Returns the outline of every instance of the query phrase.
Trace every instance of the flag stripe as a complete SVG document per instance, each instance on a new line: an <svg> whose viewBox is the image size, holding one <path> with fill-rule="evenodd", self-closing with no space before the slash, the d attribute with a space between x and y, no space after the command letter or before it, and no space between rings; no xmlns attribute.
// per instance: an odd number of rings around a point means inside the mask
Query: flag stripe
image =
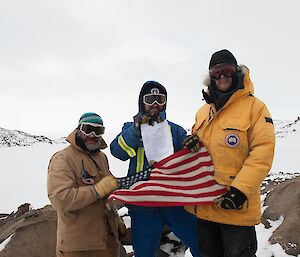
<svg viewBox="0 0 300 257"><path fill-rule="evenodd" d="M196 194L190 194L182 192L178 192L162 190L154 190L136 191L134 194L134 196L151 196L149 197L157 196L161 197L170 196L184 197L197 198L213 196L219 195L221 193L219 192L224 193L224 190L223 189L217 190L216 190L212 192L208 192ZM124 192L120 192L119 196L120 195L128 196L132 195L132 193ZM164 199L165 198L161 199L164 200Z"/></svg>
<svg viewBox="0 0 300 257"><path fill-rule="evenodd" d="M197 189L199 188L203 188L214 185L217 183L214 181L210 181L200 184L198 184L182 186L181 184L177 185L165 184L160 183L158 184L151 182L145 182L141 185L136 186L134 189L137 190L141 189L145 187L150 187L154 186L158 187L158 186L163 188L174 189L191 190Z"/></svg>
<svg viewBox="0 0 300 257"><path fill-rule="evenodd" d="M171 176L175 173L176 173L176 176L181 176L183 177L191 175L192 172L194 171L198 172L197 171L201 170L201 172L203 172L208 171L213 172L212 162L207 163L207 162L203 163L197 164L192 167L186 167L186 169L182 169L176 168L177 172L175 172L173 170L169 172L165 171L162 171L158 169L153 170L151 174L151 176L160 175L166 175Z"/></svg>
<svg viewBox="0 0 300 257"><path fill-rule="evenodd" d="M184 158L181 156L176 159L172 160L168 162L163 165L160 165L160 170L161 169L174 169L185 164L189 164L195 160L199 162L199 158L201 158L201 157L208 160L211 160L211 158L208 153L209 152L204 152L194 155L190 155L192 156L188 158L188 155L184 156L186 158ZM156 168L155 165L154 168ZM180 160L182 161L177 161ZM158 168L159 170L159 167L157 167Z"/></svg>

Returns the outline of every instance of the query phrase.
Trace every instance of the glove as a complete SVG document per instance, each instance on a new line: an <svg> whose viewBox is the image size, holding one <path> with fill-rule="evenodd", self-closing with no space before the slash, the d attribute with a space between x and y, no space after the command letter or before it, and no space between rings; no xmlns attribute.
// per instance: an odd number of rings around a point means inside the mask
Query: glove
<svg viewBox="0 0 300 257"><path fill-rule="evenodd" d="M183 143L183 147L184 149L187 148L191 150L193 152L198 152L200 149L201 148L199 138L197 135L191 135L186 137Z"/></svg>
<svg viewBox="0 0 300 257"><path fill-rule="evenodd" d="M247 198L244 193L241 192L241 191L234 187L230 187L230 190L222 196L214 200L215 203L219 208L228 209L240 210L241 209L243 204L247 199Z"/></svg>
<svg viewBox="0 0 300 257"><path fill-rule="evenodd" d="M162 122L162 118L156 113L151 113L153 114L146 114L142 117L141 122L141 124L148 124L153 126L155 121L156 122L158 122L156 123Z"/></svg>
<svg viewBox="0 0 300 257"><path fill-rule="evenodd" d="M99 195L99 196L103 198L104 197L111 193L113 191L117 189L118 187L117 179L115 178L111 175L107 176L106 176L99 181L99 182L94 185L94 187L96 191Z"/></svg>
<svg viewBox="0 0 300 257"><path fill-rule="evenodd" d="M142 116L140 113L133 117L134 119L134 124L136 129L140 130L141 123L142 124L148 124L153 126L155 121L158 123L162 122L163 120L158 114L154 113L150 114L151 113L148 113Z"/></svg>

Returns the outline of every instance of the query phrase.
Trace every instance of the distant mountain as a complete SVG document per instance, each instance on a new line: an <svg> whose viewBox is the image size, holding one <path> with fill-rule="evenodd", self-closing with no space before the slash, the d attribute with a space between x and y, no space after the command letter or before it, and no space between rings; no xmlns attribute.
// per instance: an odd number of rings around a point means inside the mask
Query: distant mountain
<svg viewBox="0 0 300 257"><path fill-rule="evenodd" d="M58 144L66 142L64 138L56 139L51 139L47 137L39 135L40 136L33 135L17 130L8 130L0 127L0 147L24 146L29 146L33 145L37 143Z"/></svg>
<svg viewBox="0 0 300 257"><path fill-rule="evenodd" d="M293 121L275 120L274 123L276 130L276 137L279 138L284 138L289 135L297 131L297 129L300 129L299 127L300 125L300 116L295 120Z"/></svg>

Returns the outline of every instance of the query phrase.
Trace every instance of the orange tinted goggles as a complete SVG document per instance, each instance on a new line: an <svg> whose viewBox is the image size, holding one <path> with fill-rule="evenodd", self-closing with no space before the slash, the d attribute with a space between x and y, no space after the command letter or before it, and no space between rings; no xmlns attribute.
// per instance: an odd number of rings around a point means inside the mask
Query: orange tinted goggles
<svg viewBox="0 0 300 257"><path fill-rule="evenodd" d="M223 74L224 77L232 77L236 71L236 67L234 65L230 64L220 64L211 68L209 72L210 78L213 80L219 80Z"/></svg>

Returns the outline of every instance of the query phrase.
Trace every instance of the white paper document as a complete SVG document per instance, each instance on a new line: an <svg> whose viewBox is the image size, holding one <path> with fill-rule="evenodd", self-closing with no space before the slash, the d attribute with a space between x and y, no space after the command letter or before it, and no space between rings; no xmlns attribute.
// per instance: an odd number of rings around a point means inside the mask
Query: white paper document
<svg viewBox="0 0 300 257"><path fill-rule="evenodd" d="M172 138L170 126L166 120L159 123L155 122L153 126L152 125L144 124L141 125L141 133L146 156L148 161L155 161L157 162L174 153Z"/></svg>

